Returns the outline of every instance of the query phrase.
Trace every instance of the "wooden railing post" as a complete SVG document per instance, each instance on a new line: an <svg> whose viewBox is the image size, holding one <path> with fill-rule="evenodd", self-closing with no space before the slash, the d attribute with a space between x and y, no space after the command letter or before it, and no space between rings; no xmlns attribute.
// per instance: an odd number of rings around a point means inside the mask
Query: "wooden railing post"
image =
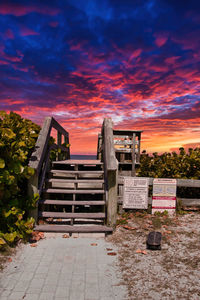
<svg viewBox="0 0 200 300"><path fill-rule="evenodd" d="M102 132L103 140L103 157L104 163L105 177L107 193L107 225L114 227L116 225L117 209L117 189L118 185L117 181L118 169L118 164L117 160L115 156L114 146L113 135L113 125L112 120L111 118L108 118L104 119Z"/></svg>
<svg viewBox="0 0 200 300"><path fill-rule="evenodd" d="M34 175L28 180L28 196L31 198L33 198L35 194L38 194L39 193L38 188L38 175L36 171L35 171ZM33 217L35 220L36 223L38 219L38 203L36 203L36 207L29 212L30 217Z"/></svg>
<svg viewBox="0 0 200 300"><path fill-rule="evenodd" d="M62 135L58 130L57 133L57 145L60 146L61 146L62 140ZM57 161L58 159L58 161L61 160L61 153L58 153Z"/></svg>

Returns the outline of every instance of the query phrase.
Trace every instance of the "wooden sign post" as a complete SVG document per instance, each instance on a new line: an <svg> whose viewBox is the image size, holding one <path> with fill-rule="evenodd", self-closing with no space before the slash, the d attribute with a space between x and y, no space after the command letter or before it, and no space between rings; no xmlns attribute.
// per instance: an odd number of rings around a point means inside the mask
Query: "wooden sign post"
<svg viewBox="0 0 200 300"><path fill-rule="evenodd" d="M123 198L123 208L132 209L147 209L148 207L148 184L149 186L148 178L130 177L124 177L124 181Z"/></svg>
<svg viewBox="0 0 200 300"><path fill-rule="evenodd" d="M162 212L167 211L169 215L173 215L175 213L176 209L176 179L171 179L157 178L153 180L153 188L152 207L152 215L156 212Z"/></svg>

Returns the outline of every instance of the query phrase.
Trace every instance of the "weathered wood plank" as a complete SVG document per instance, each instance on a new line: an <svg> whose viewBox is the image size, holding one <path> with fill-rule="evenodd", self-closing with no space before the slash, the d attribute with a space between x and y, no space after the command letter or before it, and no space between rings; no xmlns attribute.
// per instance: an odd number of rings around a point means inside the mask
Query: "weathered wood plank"
<svg viewBox="0 0 200 300"><path fill-rule="evenodd" d="M136 154L135 156L136 148L135 150L136 142L136 135L137 134L133 133L133 144L131 156L132 156L132 170L131 175L134 176L135 176L135 166Z"/></svg>
<svg viewBox="0 0 200 300"><path fill-rule="evenodd" d="M68 189L58 189L55 188L51 189L47 189L42 191L45 193L51 193L55 194L59 193L64 194L104 194L104 190L100 189L102 190L91 190L93 189L85 190L78 190L70 189L72 190Z"/></svg>
<svg viewBox="0 0 200 300"><path fill-rule="evenodd" d="M180 187L191 187L200 188L200 180L188 179L176 179L177 181L177 186ZM123 176L118 176L118 184L123 184ZM153 185L153 179L155 178L148 177L149 179L149 185ZM141 178L148 178L146 177L138 177Z"/></svg>
<svg viewBox="0 0 200 300"><path fill-rule="evenodd" d="M59 165L57 164L70 165L95 165L93 166L99 165L103 165L103 163L99 160L77 160L69 159L69 160L53 161L53 164Z"/></svg>
<svg viewBox="0 0 200 300"><path fill-rule="evenodd" d="M87 219L101 219L105 218L105 213L72 213L58 212L54 212L40 211L39 213L39 217L50 218L48 217L55 218L68 218Z"/></svg>
<svg viewBox="0 0 200 300"><path fill-rule="evenodd" d="M113 171L108 171L107 176L107 180L108 188L107 192L108 196L107 207L107 225L111 226L115 226L116 222L117 214L117 170Z"/></svg>
<svg viewBox="0 0 200 300"><path fill-rule="evenodd" d="M47 182L56 183L90 183L88 184L97 183L104 183L104 180L102 179L60 179L50 178L52 179L48 179Z"/></svg>
<svg viewBox="0 0 200 300"><path fill-rule="evenodd" d="M95 205L95 206L98 205L105 205L105 201L98 200L94 201L92 200L87 201L83 200L85 201L81 201L75 200L77 201L59 200L50 200L46 199L44 200L40 200L39 204L43 204L47 205L45 204L58 205L65 205L69 206L74 205L92 205L90 206Z"/></svg>
<svg viewBox="0 0 200 300"><path fill-rule="evenodd" d="M176 199L181 201L183 206L188 206L188 207L192 206L190 207L195 206L200 206L200 199L194 199L186 198L182 198L176 197L178 198ZM123 196L118 196L118 204L122 204L123 202ZM152 204L152 197L148 197L148 204Z"/></svg>
<svg viewBox="0 0 200 300"><path fill-rule="evenodd" d="M132 148L115 148L115 152L121 153L119 152L124 153L132 153ZM135 149L135 153L138 153L138 149Z"/></svg>
<svg viewBox="0 0 200 300"><path fill-rule="evenodd" d="M133 141L131 140L115 140L114 138L114 145L132 145L133 143ZM138 141L136 141L136 145L138 145Z"/></svg>
<svg viewBox="0 0 200 300"><path fill-rule="evenodd" d="M135 133L137 134L135 135L140 134L144 131L138 130L120 130L114 129L113 131L113 135L116 136L116 135L120 136L124 135L125 136L132 136L133 133Z"/></svg>
<svg viewBox="0 0 200 300"><path fill-rule="evenodd" d="M50 173L56 173L71 174L87 174L85 175L89 174L87 175L94 174L104 174L104 171L98 171L94 170L93 172L93 170L89 171L88 170L82 171L76 170L78 171L71 170L73 171L69 170L54 170L56 169L52 170L51 169Z"/></svg>
<svg viewBox="0 0 200 300"><path fill-rule="evenodd" d="M69 136L69 133L56 121L53 117L52 120L52 127L56 129L58 131L65 136Z"/></svg>
<svg viewBox="0 0 200 300"><path fill-rule="evenodd" d="M52 224L52 225L47 224L45 225L39 225L35 226L34 230L37 231L48 232L52 232L71 233L96 233L105 232L110 233L114 230L112 228L107 226L101 225L91 225L87 226L81 225L83 226L77 225L72 225L74 226L66 225L56 225Z"/></svg>
<svg viewBox="0 0 200 300"><path fill-rule="evenodd" d="M40 132L35 146L35 150L33 152L29 162L29 166L35 169L39 175L39 173L43 163L44 157L45 157L48 145L48 143L50 135L52 123L52 117L48 117L46 118L45 119L42 128Z"/></svg>

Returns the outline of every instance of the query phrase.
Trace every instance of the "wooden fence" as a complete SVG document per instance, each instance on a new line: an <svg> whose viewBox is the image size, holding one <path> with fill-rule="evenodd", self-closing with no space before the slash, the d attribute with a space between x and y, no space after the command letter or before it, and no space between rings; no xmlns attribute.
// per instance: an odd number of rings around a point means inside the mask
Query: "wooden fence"
<svg viewBox="0 0 200 300"><path fill-rule="evenodd" d="M186 179L176 179L177 181L177 187L181 187L196 188L200 188L200 180ZM181 201L183 206L200 206L200 199L183 198L177 197L178 198L176 199ZM124 180L124 176L118 176L118 204L122 204L123 198L123 190ZM149 178L149 186L152 186L153 184L153 179L155 178ZM149 204L152 204L152 197L149 197ZM141 177L139 178L143 178L145 177Z"/></svg>

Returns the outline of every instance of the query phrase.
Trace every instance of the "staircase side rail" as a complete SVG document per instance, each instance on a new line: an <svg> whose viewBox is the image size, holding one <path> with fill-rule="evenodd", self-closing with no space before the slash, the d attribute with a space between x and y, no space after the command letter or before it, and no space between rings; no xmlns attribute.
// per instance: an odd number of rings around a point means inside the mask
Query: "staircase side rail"
<svg viewBox="0 0 200 300"><path fill-rule="evenodd" d="M67 131L58 124L56 120L52 117L46 117L43 124L42 128L40 132L36 143L34 152L33 152L29 162L29 166L35 169L37 173L38 174L39 174L43 164L44 158L46 154L49 143L50 135L52 127L53 128L57 130L59 136L60 135L64 135L65 143L69 143L69 135ZM69 159L70 154L69 152L69 148L63 149L62 147L62 150L66 151ZM58 142L58 145L61 149L61 143Z"/></svg>
<svg viewBox="0 0 200 300"><path fill-rule="evenodd" d="M117 188L118 166L118 162L115 156L114 144L113 137L113 126L112 119L110 118L105 118L103 123L102 130L102 147L104 167L105 177L106 186L107 200L107 225L114 227L116 225L117 207Z"/></svg>
<svg viewBox="0 0 200 300"><path fill-rule="evenodd" d="M97 158L98 160L102 160L102 136L100 132L98 135L97 150Z"/></svg>
<svg viewBox="0 0 200 300"><path fill-rule="evenodd" d="M177 187L183 187L196 188L200 188L200 180L192 179L176 179L177 183ZM177 200L181 201L182 205L185 206L191 207L194 206L200 206L200 199L187 198L183 198L177 197ZM118 197L118 204L122 204L123 200L123 190L124 180L124 176L118 176L118 192L119 190ZM153 184L153 179L155 178L149 177L148 176L149 182L149 186L152 186ZM148 201L150 205L151 203L152 205L152 197L149 197ZM137 177L140 178L147 178L145 177Z"/></svg>
<svg viewBox="0 0 200 300"><path fill-rule="evenodd" d="M67 131L52 117L46 117L36 143L35 148L29 161L29 166L33 168L35 171L34 175L29 179L28 186L28 193L31 198L35 194L41 194L42 188L46 177L46 173L49 167L49 161L50 153L52 149L60 149L62 153L58 155L57 159L61 159L61 154L65 154L64 155L65 160L70 158L70 151L69 147L65 147L61 145L62 143L62 134L64 137L64 143L69 145L69 135ZM49 145L52 127L57 131L57 144ZM31 215L37 220L37 207Z"/></svg>

